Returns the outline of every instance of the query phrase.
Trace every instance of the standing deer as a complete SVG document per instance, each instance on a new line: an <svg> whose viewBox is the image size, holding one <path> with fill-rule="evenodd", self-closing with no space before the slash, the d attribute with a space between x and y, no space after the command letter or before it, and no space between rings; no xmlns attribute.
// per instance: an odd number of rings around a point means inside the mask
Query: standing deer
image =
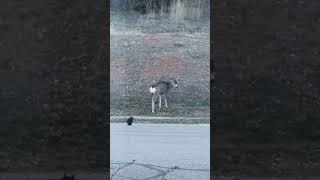
<svg viewBox="0 0 320 180"><path fill-rule="evenodd" d="M173 87L178 88L177 80L173 78L169 78L168 80L161 78L160 79L160 80L154 83L150 86L149 90L152 95L152 111L154 114L155 106L155 102L158 97L159 97L159 111L161 108L161 104L162 96L164 97L165 103L165 107L168 108L167 101L167 94L169 90Z"/></svg>

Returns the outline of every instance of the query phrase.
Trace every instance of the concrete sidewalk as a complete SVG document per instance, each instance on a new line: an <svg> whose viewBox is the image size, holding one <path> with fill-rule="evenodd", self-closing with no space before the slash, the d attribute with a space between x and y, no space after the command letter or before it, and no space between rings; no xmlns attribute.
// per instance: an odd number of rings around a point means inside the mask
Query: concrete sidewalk
<svg viewBox="0 0 320 180"><path fill-rule="evenodd" d="M131 116L134 118L134 122L141 123L165 123L184 124L189 124L206 123L210 123L210 117L197 117L177 116ZM125 123L130 116L110 116L110 122L113 123Z"/></svg>

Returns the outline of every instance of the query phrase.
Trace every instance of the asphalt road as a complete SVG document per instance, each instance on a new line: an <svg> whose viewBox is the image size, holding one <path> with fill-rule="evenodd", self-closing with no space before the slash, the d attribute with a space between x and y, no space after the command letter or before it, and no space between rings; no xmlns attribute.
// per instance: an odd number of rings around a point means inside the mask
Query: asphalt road
<svg viewBox="0 0 320 180"><path fill-rule="evenodd" d="M161 179L164 175L167 180L183 179L187 180L191 179L206 180L210 180L210 128L209 124L139 124L135 123L131 126L121 123L111 123L111 132L110 136L111 146L111 152L110 156L111 160L111 175L114 173L113 179L121 180L134 179L144 180ZM175 166L179 167L167 174L170 167L175 167ZM129 162L133 162L132 164L128 165ZM118 168L125 167L122 169Z"/></svg>

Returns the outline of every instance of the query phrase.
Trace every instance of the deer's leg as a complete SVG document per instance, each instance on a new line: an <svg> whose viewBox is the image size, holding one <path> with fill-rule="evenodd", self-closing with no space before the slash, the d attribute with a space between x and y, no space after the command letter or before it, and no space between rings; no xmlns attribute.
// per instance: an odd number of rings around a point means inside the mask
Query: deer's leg
<svg viewBox="0 0 320 180"><path fill-rule="evenodd" d="M166 93L164 97L165 103L165 107L168 108L167 101L167 96Z"/></svg>
<svg viewBox="0 0 320 180"><path fill-rule="evenodd" d="M160 94L159 96L159 111L161 108L161 98L162 98Z"/></svg>
<svg viewBox="0 0 320 180"><path fill-rule="evenodd" d="M154 113L155 105L155 98L153 94L152 99L152 113Z"/></svg>

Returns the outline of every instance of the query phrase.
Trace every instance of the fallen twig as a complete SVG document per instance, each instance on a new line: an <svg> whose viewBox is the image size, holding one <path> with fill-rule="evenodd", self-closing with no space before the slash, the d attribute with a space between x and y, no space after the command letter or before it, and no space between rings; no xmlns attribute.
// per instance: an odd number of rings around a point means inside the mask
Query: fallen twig
<svg viewBox="0 0 320 180"><path fill-rule="evenodd" d="M122 169L130 165L134 164L135 160L133 160L133 161L128 163L123 166L119 167L111 176L110 179L112 179L115 174Z"/></svg>
<svg viewBox="0 0 320 180"><path fill-rule="evenodd" d="M181 169L177 166L173 166L175 167L172 167L168 169L166 174L162 176L161 180L168 180L164 177L166 176L171 172L177 169Z"/></svg>

